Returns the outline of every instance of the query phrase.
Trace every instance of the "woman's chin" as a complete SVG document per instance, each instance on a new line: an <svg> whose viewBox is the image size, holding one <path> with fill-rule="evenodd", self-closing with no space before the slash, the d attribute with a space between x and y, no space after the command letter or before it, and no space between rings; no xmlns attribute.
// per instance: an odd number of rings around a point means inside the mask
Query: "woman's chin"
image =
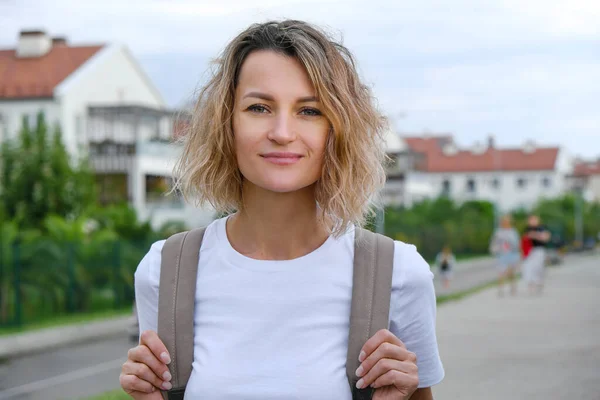
<svg viewBox="0 0 600 400"><path fill-rule="evenodd" d="M283 194L297 192L309 187L314 183L300 182L280 181L282 182L265 182L259 186L263 189L271 192Z"/></svg>

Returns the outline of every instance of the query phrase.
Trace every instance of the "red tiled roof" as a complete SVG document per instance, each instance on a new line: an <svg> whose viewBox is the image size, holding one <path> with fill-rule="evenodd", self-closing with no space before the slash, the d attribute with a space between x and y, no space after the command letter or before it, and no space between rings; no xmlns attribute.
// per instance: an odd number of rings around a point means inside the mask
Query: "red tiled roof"
<svg viewBox="0 0 600 400"><path fill-rule="evenodd" d="M579 162L575 164L573 172L573 176L581 176L600 175L600 160L594 162Z"/></svg>
<svg viewBox="0 0 600 400"><path fill-rule="evenodd" d="M428 172L475 172L498 171L533 171L554 170L559 150L557 147L537 148L530 152L526 152L520 149L508 149L488 148L479 154L466 150L459 150L454 154L446 154L443 150L444 145L452 142L452 137L442 136L428 138L408 137L404 138L409 147L414 151L426 155L418 169Z"/></svg>
<svg viewBox="0 0 600 400"><path fill-rule="evenodd" d="M45 56L31 58L17 58L15 50L0 50L0 99L15 99L45 97L52 97L54 88L81 66L85 62L100 50L104 46L89 46L75 47L63 45L56 45Z"/></svg>

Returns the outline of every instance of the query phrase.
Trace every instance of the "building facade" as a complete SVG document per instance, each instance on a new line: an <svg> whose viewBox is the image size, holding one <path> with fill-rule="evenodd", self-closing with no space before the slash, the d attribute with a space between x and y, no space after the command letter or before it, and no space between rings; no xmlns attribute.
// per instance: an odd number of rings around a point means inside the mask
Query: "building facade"
<svg viewBox="0 0 600 400"><path fill-rule="evenodd" d="M573 172L568 177L569 188L582 196L587 201L591 201L600 203L600 159L593 161L575 160Z"/></svg>
<svg viewBox="0 0 600 400"><path fill-rule="evenodd" d="M474 200L483 200L493 202L501 213L516 209L533 207L540 199L560 196L567 188L567 176L571 169L571 161L566 151L557 147L538 147L534 142L527 142L520 148L497 148L491 137L485 145L478 144L468 149L459 149L450 135L430 136L404 136L405 141L412 150L424 155L416 169L421 173L420 177L432 186L435 196L447 196L459 202Z"/></svg>
<svg viewBox="0 0 600 400"><path fill-rule="evenodd" d="M190 225L206 224L213 216L212 210L195 208L172 196L168 197L164 195L172 178L172 167L180 149L171 142L179 113L168 109L162 97L125 46L111 45L70 46L65 38L52 38L42 31L22 31L15 49L0 50L0 140L12 139L19 133L24 117L34 122L38 112L43 112L49 125L59 124L67 151L74 157L89 156L100 190L101 202L105 203L126 200L132 204L141 218L151 220L155 227L171 219L186 221Z"/></svg>

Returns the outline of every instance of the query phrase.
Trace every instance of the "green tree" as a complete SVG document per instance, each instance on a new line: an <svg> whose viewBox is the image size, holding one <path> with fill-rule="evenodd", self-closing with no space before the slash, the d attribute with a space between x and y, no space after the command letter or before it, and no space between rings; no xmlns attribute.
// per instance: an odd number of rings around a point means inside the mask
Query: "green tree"
<svg viewBox="0 0 600 400"><path fill-rule="evenodd" d="M22 127L17 138L3 143L1 151L2 155L0 162L0 206L4 215L8 218L14 219L21 228L40 227L47 215L58 215L70 219L75 218L80 215L89 207L95 203L96 196L93 175L85 159L72 160L67 152L63 143L60 127L56 126L51 136L43 113L38 113L35 127L31 127L27 118L24 118Z"/></svg>

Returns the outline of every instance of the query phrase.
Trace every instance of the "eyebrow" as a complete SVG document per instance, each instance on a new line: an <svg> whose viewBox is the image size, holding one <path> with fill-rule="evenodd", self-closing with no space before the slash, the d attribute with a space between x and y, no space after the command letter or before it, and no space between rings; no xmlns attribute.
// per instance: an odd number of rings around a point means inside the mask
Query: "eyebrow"
<svg viewBox="0 0 600 400"><path fill-rule="evenodd" d="M242 98L256 98L261 99L267 101L275 101L274 97L268 94L263 93L259 92L249 92ZM306 97L301 97L296 100L297 104L298 103L318 102L318 97L314 96L304 96Z"/></svg>

